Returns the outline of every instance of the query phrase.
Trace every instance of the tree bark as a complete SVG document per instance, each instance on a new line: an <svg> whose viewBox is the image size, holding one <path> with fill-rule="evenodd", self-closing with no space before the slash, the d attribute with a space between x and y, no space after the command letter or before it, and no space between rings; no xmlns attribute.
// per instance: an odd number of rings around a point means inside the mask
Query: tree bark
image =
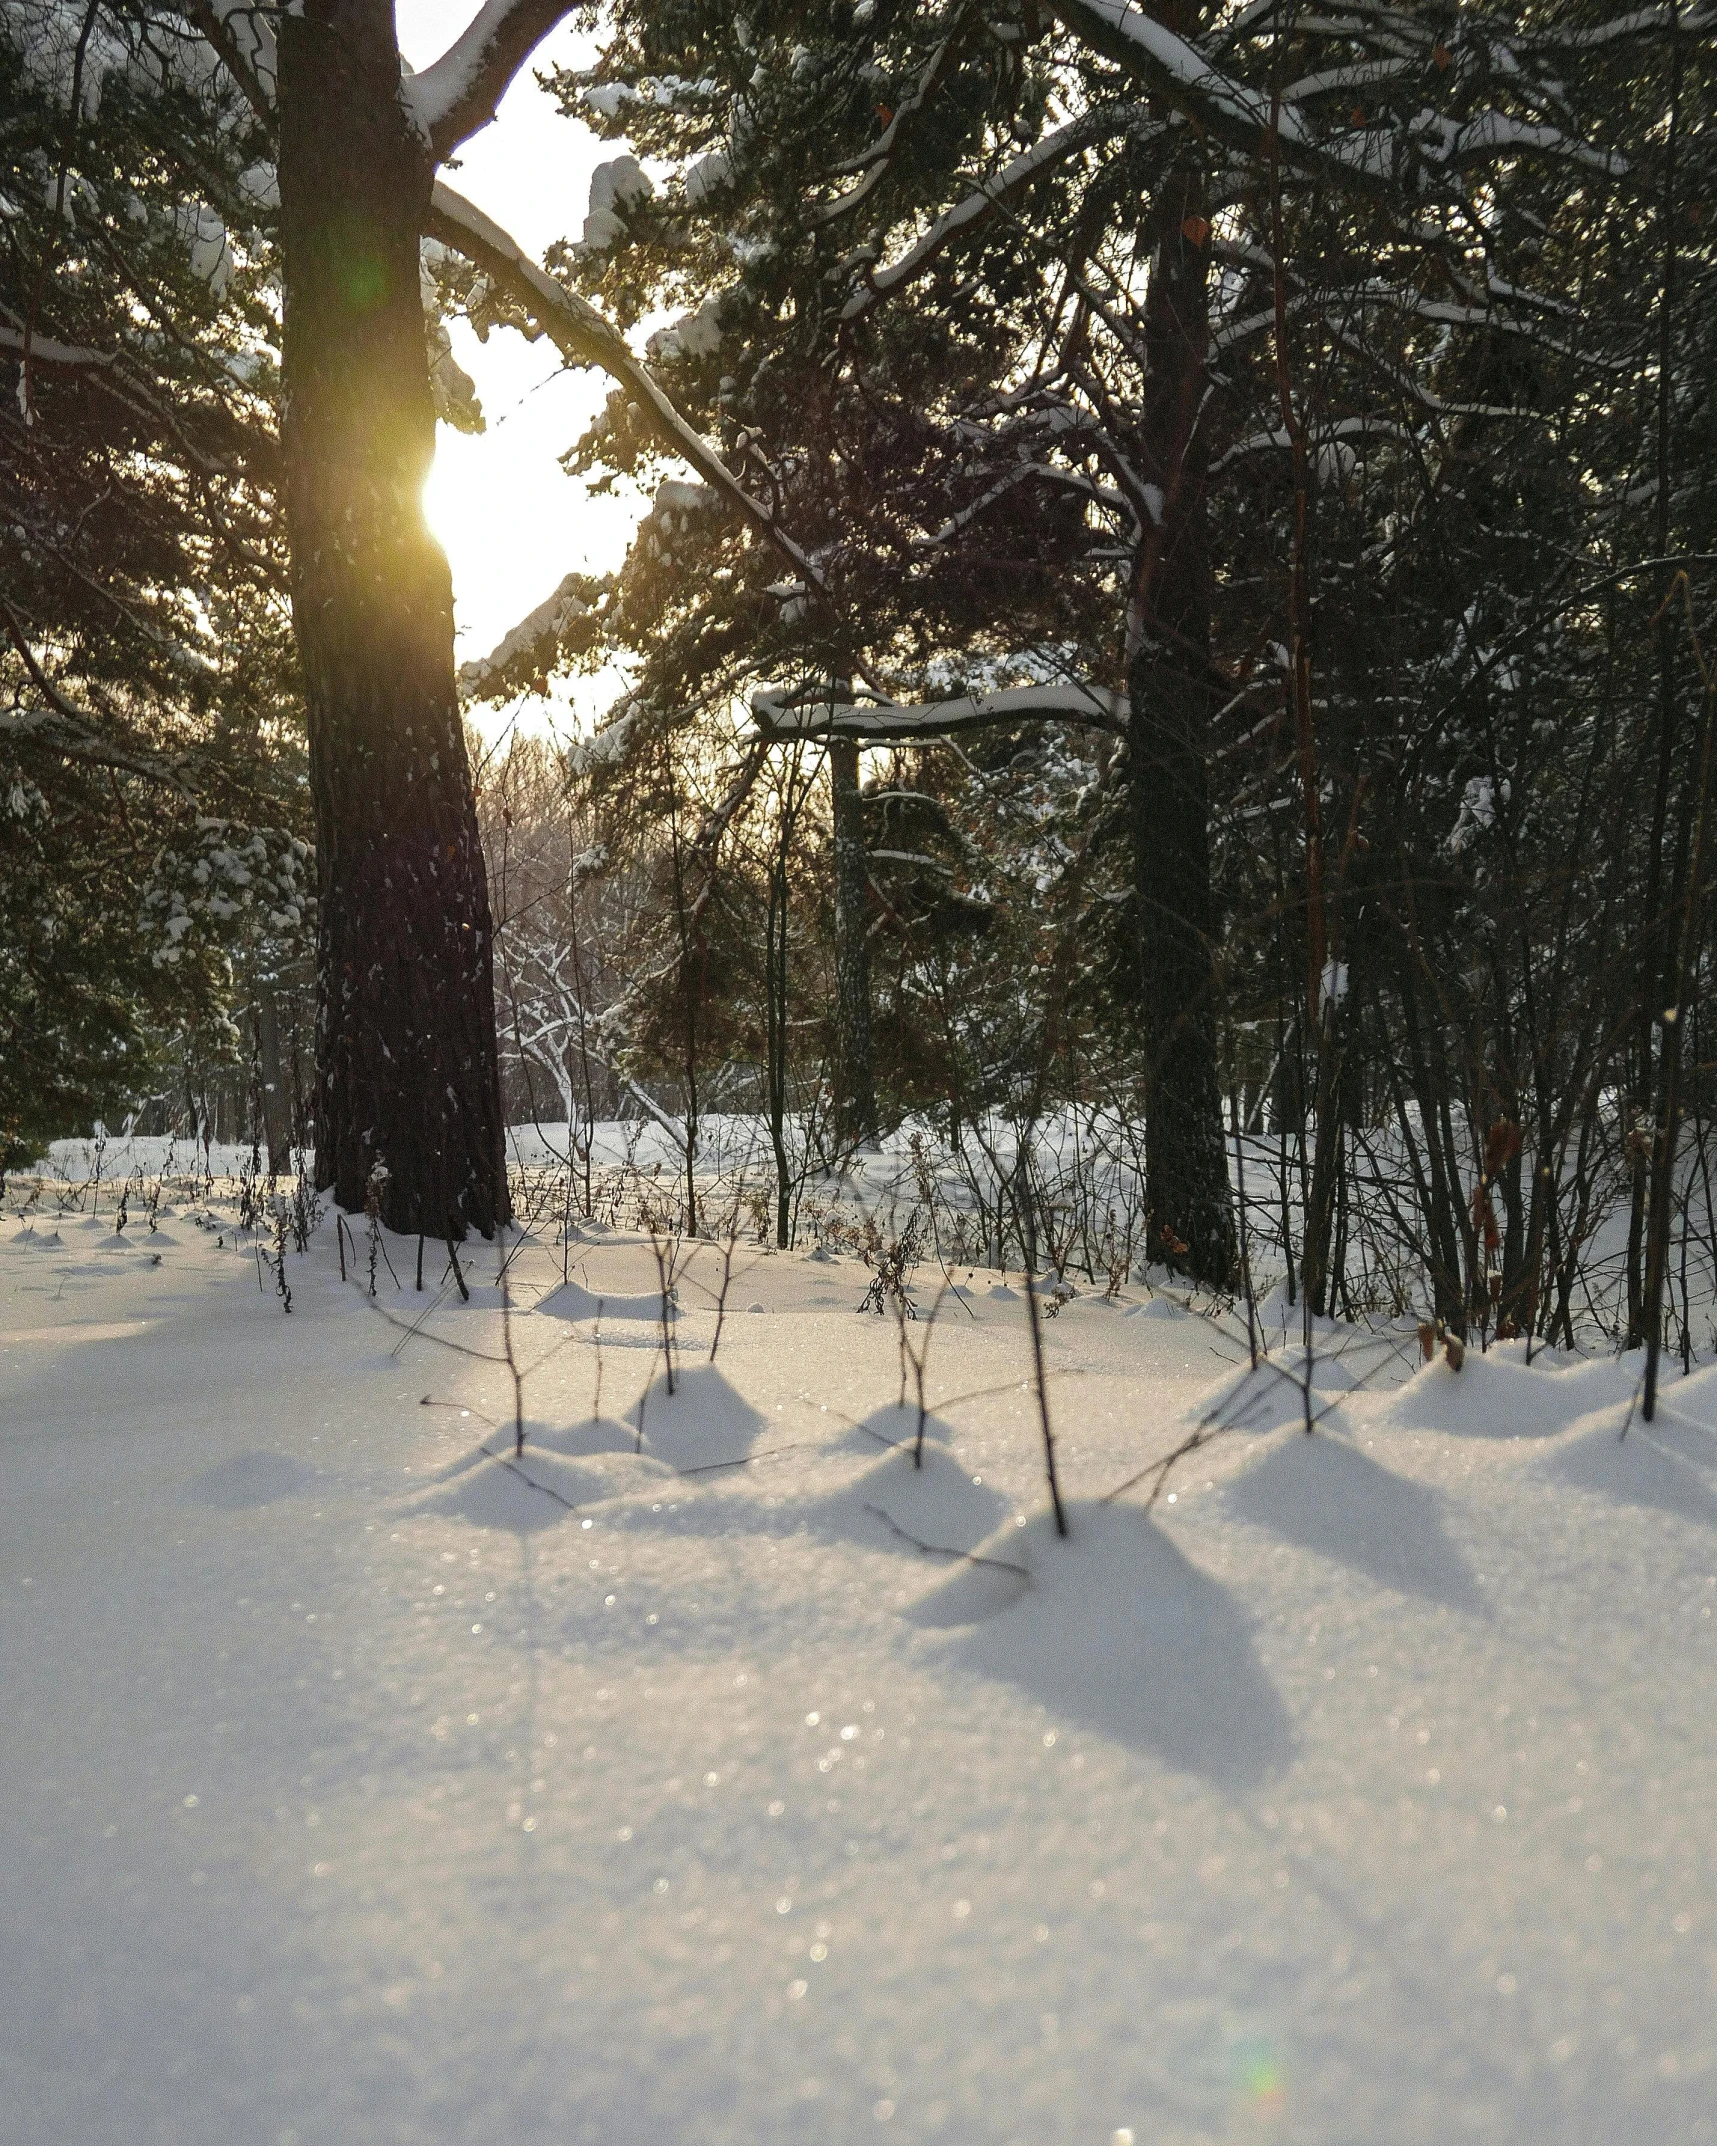
<svg viewBox="0 0 1717 2146"><path fill-rule="evenodd" d="M279 165L285 278L283 450L295 628L305 676L320 885L316 1121L317 1179L346 1210L361 1210L373 1177L387 1226L440 1239L490 1231L509 1217L493 1003L491 918L454 672L451 575L422 518L420 498L435 442L419 281L419 239L434 177L431 153L404 110L391 0L308 0L302 13L280 18Z"/></svg>
<svg viewBox="0 0 1717 2146"><path fill-rule="evenodd" d="M1208 227L1200 174L1190 168L1169 176L1152 207L1153 249L1145 311L1146 399L1142 427L1150 476L1162 497L1160 524L1147 537L1134 582L1130 631L1129 799L1137 901L1136 984L1147 1056L1145 1159L1150 1255L1197 1280L1223 1287L1233 1278L1236 1250L1215 1048L1212 896L1208 839L1207 753L1211 713L1211 583L1206 506L1208 455L1202 412L1208 332Z"/></svg>
<svg viewBox="0 0 1717 2146"><path fill-rule="evenodd" d="M836 1041L834 1130L837 1144L844 1148L875 1137L877 1126L871 1022L869 955L866 918L868 871L859 778L859 747L851 739L831 738L828 748L833 810L835 903Z"/></svg>
<svg viewBox="0 0 1717 2146"><path fill-rule="evenodd" d="M292 1101L286 1082L280 1045L278 1002L272 989L265 985L258 988L256 999L256 1043L259 1066L263 1125L270 1176L286 1175L291 1171Z"/></svg>

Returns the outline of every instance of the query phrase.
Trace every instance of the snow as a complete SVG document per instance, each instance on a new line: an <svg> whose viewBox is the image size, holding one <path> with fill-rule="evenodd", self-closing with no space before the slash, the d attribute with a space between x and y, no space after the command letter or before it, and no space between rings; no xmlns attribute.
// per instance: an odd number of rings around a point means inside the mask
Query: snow
<svg viewBox="0 0 1717 2146"><path fill-rule="evenodd" d="M583 578L575 572L564 576L552 594L512 627L488 656L465 663L459 670L460 694L470 697L487 689L520 656L540 646L547 660L558 651L560 638L574 621L588 615L588 607L579 591Z"/></svg>
<svg viewBox="0 0 1717 2146"><path fill-rule="evenodd" d="M426 138L473 93L486 67L492 64L512 19L524 12L518 0L486 0L451 46L433 63L418 73L408 74L402 91Z"/></svg>
<svg viewBox="0 0 1717 2146"><path fill-rule="evenodd" d="M683 192L688 203L697 206L728 185L733 177L732 159L726 151L708 153L694 161L683 174Z"/></svg>
<svg viewBox="0 0 1717 2146"><path fill-rule="evenodd" d="M1066 720L1108 730L1123 729L1128 713L1127 698L1095 684L1079 682L1026 685L919 704L868 706L823 702L792 705L780 686L765 686L752 693L752 715L759 731L774 738L843 736L876 743L950 734L959 730L1033 719Z"/></svg>
<svg viewBox="0 0 1717 2146"><path fill-rule="evenodd" d="M925 1467L895 1322L855 1311L871 1276L856 1259L734 1249L719 1348L710 1362L725 1252L592 1225L514 1246L503 1297L494 1246L466 1251L470 1304L402 1239L369 1300L364 1223L349 1284L327 1223L285 1260L291 1315L220 1177L117 1204L109 1177L75 1191L13 1177L0 1230L0 1926L0 2086L17 2146L673 2142L1314 2142L1319 2146L1711 2140L1717 2040L1710 1788L1717 1739L1717 1370L1671 1381L1652 1427L1634 1413L1638 1361L1502 1347L1423 1365L1413 1330L1317 1326L1308 1376L1297 1313L1261 1306L1270 1359L1250 1372L1243 1327L1141 1286L1077 1293L1042 1323L1067 1540L1049 1516L1021 1277L966 1271L930 1326L937 1271L921 1266L909 1346L927 1350ZM660 1352L661 1252L677 1261L672 1393ZM525 1374L518 1462L507 1329Z"/></svg>
<svg viewBox="0 0 1717 2146"><path fill-rule="evenodd" d="M581 244L589 251L606 251L625 235L625 213L637 203L651 199L655 193L654 183L633 155L625 154L598 165L592 173Z"/></svg>
<svg viewBox="0 0 1717 2146"><path fill-rule="evenodd" d="M647 339L647 353L652 361L682 357L702 357L711 355L719 348L722 338L719 298L711 297L664 328L656 331Z"/></svg>

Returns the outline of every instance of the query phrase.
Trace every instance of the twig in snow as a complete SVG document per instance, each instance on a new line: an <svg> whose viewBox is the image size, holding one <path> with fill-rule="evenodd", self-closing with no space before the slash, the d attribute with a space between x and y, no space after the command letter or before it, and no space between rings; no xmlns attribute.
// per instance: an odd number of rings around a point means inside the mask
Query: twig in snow
<svg viewBox="0 0 1717 2146"><path fill-rule="evenodd" d="M907 1342L904 1321L900 1330L900 1346L910 1363L914 1379L917 1410L917 1421L914 1445L914 1466L921 1470L928 1413L925 1396L925 1387L928 1356L938 1317L949 1292L949 1284L945 1279L933 1301L922 1339L915 1349Z"/></svg>
<svg viewBox="0 0 1717 2146"><path fill-rule="evenodd" d="M1065 1538L1069 1531L1059 1489L1044 1362L1040 1307L1037 1292L1035 1228L1030 1188L1027 1182L1023 1199L1014 1192L1015 1214L1025 1263L1026 1301L1034 1371L1034 1382L1043 1439L1046 1475L1058 1536ZM1029 1147L1022 1143L1020 1154L1023 1167L1029 1154Z"/></svg>
<svg viewBox="0 0 1717 2146"><path fill-rule="evenodd" d="M515 1457L522 1457L525 1441L523 1402L524 1384L513 1343L511 1316L510 1262L505 1249L503 1224L499 1232L500 1240L497 1276L502 1298L502 1321L504 1354L512 1381L514 1396Z"/></svg>
<svg viewBox="0 0 1717 2146"><path fill-rule="evenodd" d="M1029 1569L1011 1561L988 1557L972 1552L926 1542L912 1534L880 1507L866 1502L864 1509L879 1519L895 1535L925 1553L984 1567L1005 1570L1029 1582L1031 1577Z"/></svg>

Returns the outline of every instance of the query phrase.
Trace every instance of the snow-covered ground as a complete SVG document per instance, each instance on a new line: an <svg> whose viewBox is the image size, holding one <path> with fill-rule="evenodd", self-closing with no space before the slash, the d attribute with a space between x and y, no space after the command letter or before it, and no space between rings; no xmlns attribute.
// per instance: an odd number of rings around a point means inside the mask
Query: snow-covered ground
<svg viewBox="0 0 1717 2146"><path fill-rule="evenodd" d="M1717 1371L1671 1382L1656 1426L1627 1422L1638 1364L1494 1353L1420 1367L1412 1334L1320 1333L1310 1438L1287 1336L1253 1377L1242 1332L1139 1290L1075 1296L1042 1327L1070 1539L1048 1521L1025 1301L982 1271L906 1337L928 1353L926 1466L912 1467L895 1323L855 1311L870 1278L859 1261L738 1251L713 1364L720 1247L698 1248L678 1285L676 1392L664 1390L655 1248L614 1232L518 1253L504 1310L491 1247L469 1253L470 1304L394 1240L374 1300L340 1275L329 1225L285 1264L292 1312L223 1204L113 1223L107 1191L95 1216L42 1201L0 1233L0 2132L20 2146L806 2145L892 2138L973 2146L1689 2142L1717 2138ZM1202 1425L1210 1432L1144 1511L1152 1480L1104 1499ZM514 1381L501 1356L508 1326L524 1377L525 1457L511 1464Z"/></svg>

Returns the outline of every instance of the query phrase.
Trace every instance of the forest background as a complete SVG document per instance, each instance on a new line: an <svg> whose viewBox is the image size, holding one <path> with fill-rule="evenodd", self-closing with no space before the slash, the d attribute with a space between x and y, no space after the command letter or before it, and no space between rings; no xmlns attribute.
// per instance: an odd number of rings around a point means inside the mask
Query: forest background
<svg viewBox="0 0 1717 2146"><path fill-rule="evenodd" d="M1221 1294L1270 1275L1317 1312L1421 1311L1450 1330L1708 1349L1696 1277L1717 1265L1707 1145L1713 510L1712 69L1705 7L1015 4L559 7L493 0L439 62L402 75L391 8L364 0L274 10L9 0L0 12L0 809L0 1135L8 1168L91 1121L230 1142L421 1234L501 1227L520 1193L503 1128L542 1126L570 1197L590 1205L593 1125L647 1118L676 1143L678 1227L699 1229L711 1117L751 1121L760 1235L790 1241L807 1179L899 1131L980 1187L981 1254L1047 1268L1161 1265ZM463 712L531 710L578 678L620 682L576 738L493 720L468 740L453 696L451 594L417 507L433 431L482 421L448 336L457 320L606 376L606 402L565 456L569 488L651 500L619 565L578 569L458 680ZM570 20L581 43L544 85L613 148L539 263L442 179L548 31Z"/></svg>

